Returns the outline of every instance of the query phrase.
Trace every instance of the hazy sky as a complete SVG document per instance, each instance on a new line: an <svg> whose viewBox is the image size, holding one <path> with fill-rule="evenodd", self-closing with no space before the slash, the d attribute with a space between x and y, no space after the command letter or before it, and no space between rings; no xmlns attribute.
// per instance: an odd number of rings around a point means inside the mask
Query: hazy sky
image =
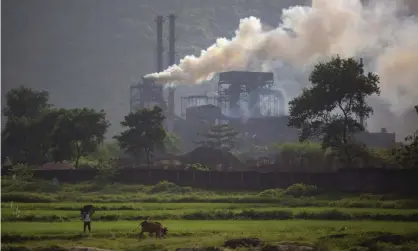
<svg viewBox="0 0 418 251"><path fill-rule="evenodd" d="M20 85L50 91L51 102L58 107L81 107L86 106L97 109L105 109L112 125L109 131L110 136L120 130L119 123L129 111L129 86L139 81L142 76L155 70L155 49L156 39L154 18L158 15L166 15L173 13L178 16L176 26L178 59L189 53L199 54L201 50L212 44L220 36L232 37L240 19L252 15L260 17L264 24L276 26L280 20L282 7L310 2L305 0L122 0L2 0L1 17L2 31L2 71L1 82L2 98L7 90ZM183 86L176 90L176 112L180 113L180 96L213 90L211 86ZM406 0L417 6L418 0ZM167 22L164 28L166 32L169 27Z"/></svg>
<svg viewBox="0 0 418 251"><path fill-rule="evenodd" d="M155 18L157 14L167 15L174 12L178 17L177 26L179 58L185 54L196 52L212 43L219 36L230 36L238 25L239 19L248 15L266 15L268 23L276 24L280 18L281 7L288 7L290 1L265 0L261 1L223 0L120 0L2 0L1 16L2 30L2 98L7 90L20 85L50 91L52 104L62 107L77 107L86 106L98 109L102 108L106 110L113 125L110 129L111 134L119 129L119 122L129 110L129 86L140 80L141 76L155 70ZM179 96L194 90L179 90L176 99L179 107ZM165 30L169 29L166 23Z"/></svg>

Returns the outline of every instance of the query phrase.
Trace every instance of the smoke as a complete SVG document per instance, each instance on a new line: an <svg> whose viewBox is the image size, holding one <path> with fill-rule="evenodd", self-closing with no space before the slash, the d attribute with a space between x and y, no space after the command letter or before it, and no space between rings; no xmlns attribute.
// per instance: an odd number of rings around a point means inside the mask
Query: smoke
<svg viewBox="0 0 418 251"><path fill-rule="evenodd" d="M381 97L391 104L391 110L395 112L403 111L411 106L414 101L418 100L418 71L414 69L418 64L418 22L415 16L402 15L405 11L405 5L400 1L381 0L377 1L370 1L364 4L359 0L312 0L311 6L294 6L282 11L282 23L275 29L264 29L259 18L251 17L242 19L233 39L218 38L215 43L206 50L202 51L199 57L191 55L182 59L178 65L174 65L162 72L146 75L166 83L196 83L212 78L215 73L230 70L246 70L254 67L254 62L269 62L277 60L291 64L293 67L303 69L310 68L315 62L338 54L344 57L360 56L368 58L366 68L376 72L381 78ZM266 68L264 63L260 63L260 69Z"/></svg>

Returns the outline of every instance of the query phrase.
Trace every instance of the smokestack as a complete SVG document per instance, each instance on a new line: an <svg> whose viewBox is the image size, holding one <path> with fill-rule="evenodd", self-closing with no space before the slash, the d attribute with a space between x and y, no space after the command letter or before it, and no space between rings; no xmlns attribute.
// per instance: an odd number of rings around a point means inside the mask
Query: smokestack
<svg viewBox="0 0 418 251"><path fill-rule="evenodd" d="M169 58L168 62L169 66L171 66L175 64L175 20L176 16L174 14L170 14L169 17L169 53L168 58Z"/></svg>
<svg viewBox="0 0 418 251"><path fill-rule="evenodd" d="M163 71L163 29L163 24L164 20L163 16L157 16L156 22L157 24L157 72Z"/></svg>
<svg viewBox="0 0 418 251"><path fill-rule="evenodd" d="M176 16L174 14L170 14L169 17L169 43L168 62L168 66L171 66L175 64L175 20ZM172 131L174 122L174 112L175 108L174 95L174 89L173 87L169 87L168 102L168 106L169 126L169 131Z"/></svg>

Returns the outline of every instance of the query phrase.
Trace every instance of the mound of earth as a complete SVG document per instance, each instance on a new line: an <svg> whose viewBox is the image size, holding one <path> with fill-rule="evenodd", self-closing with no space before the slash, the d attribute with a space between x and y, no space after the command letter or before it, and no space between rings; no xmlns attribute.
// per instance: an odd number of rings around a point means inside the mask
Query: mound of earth
<svg viewBox="0 0 418 251"><path fill-rule="evenodd" d="M257 247L262 245L262 241L260 239L256 238L236 238L238 239L233 239L225 241L224 246L225 247L231 248L246 247Z"/></svg>
<svg viewBox="0 0 418 251"><path fill-rule="evenodd" d="M227 151L223 150L210 148L206 147L198 147L192 151L180 157L183 163L193 164L198 163L208 166L214 167L220 164L237 168L242 167L243 163L235 156L231 153Z"/></svg>
<svg viewBox="0 0 418 251"><path fill-rule="evenodd" d="M386 243L395 245L399 245L410 242L416 242L418 241L418 237L415 235L407 236L409 235L400 235L389 233L381 233L380 235L373 238L369 239L366 240L361 243L361 246L367 247L371 247L375 245L380 242L381 243Z"/></svg>
<svg viewBox="0 0 418 251"><path fill-rule="evenodd" d="M262 251L313 251L314 249L314 248L306 246L290 245L266 245L259 250Z"/></svg>
<svg viewBox="0 0 418 251"><path fill-rule="evenodd" d="M29 247L18 247L2 246L1 250L18 251L111 251L111 250L95 248L91 247L72 247L70 248L57 246L43 247L27 248Z"/></svg>
<svg viewBox="0 0 418 251"><path fill-rule="evenodd" d="M67 250L70 251L109 251L111 250L103 249L96 248L90 247L73 247Z"/></svg>
<svg viewBox="0 0 418 251"><path fill-rule="evenodd" d="M223 249L216 247L203 247L201 248L179 248L175 250L177 251L223 251Z"/></svg>

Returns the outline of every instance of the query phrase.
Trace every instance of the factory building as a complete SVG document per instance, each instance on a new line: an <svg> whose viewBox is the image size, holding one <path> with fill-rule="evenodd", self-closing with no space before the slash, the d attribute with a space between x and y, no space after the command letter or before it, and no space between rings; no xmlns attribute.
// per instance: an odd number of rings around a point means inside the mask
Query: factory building
<svg viewBox="0 0 418 251"><path fill-rule="evenodd" d="M219 73L217 96L211 97L204 95L196 95L181 97L181 111L179 117L174 113L175 90L172 86L164 89L163 85L151 79L143 79L139 84L131 87L131 111L143 108L150 108L155 105L159 106L164 110L166 118L166 129L176 134L182 139L184 151L190 151L196 147L194 142L198 140L198 134L206 132L214 123L228 123L243 137L250 139L253 144L262 145L268 145L281 142L296 142L298 138L298 131L287 126L286 105L288 101L282 91L274 88L274 77L272 72L229 71ZM383 129L378 133L362 132L357 138L369 146L378 147L392 147L395 143L395 133L388 133ZM163 28L164 18L160 16L156 18L157 24L157 72L163 71ZM170 26L169 37L168 66L175 64L175 15L169 15ZM164 98L164 91L168 92L167 98Z"/></svg>

